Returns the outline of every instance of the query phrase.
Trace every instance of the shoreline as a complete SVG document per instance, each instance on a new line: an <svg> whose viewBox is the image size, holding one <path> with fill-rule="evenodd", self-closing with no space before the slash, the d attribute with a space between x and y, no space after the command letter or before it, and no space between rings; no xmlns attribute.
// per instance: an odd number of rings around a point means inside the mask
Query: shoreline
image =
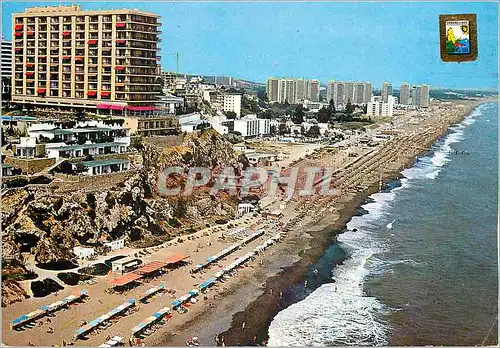
<svg viewBox="0 0 500 348"><path fill-rule="evenodd" d="M359 214L358 209L370 195L378 191L378 184L373 182L370 186L362 192L342 197L341 202L333 204L337 207L338 216L334 219L323 216L319 217L316 222L322 228L308 229L304 231L308 238L307 247L303 247L297 254L298 260L288 264L261 281L261 285L249 284L238 284L239 289L233 289L233 293L241 293L239 310L226 312L234 314L229 318L222 318L216 313L203 313L180 327L179 332L188 332L201 338L200 342L205 345L214 345L214 335L224 336L225 345L231 346L238 345L264 345L268 339L268 327L276 314L294 302L287 303L286 298L280 299L278 294L285 289L295 284L303 283L308 273L308 268L319 260L336 236L344 232L346 225L354 215ZM453 122L448 122L445 128L438 134L424 140L426 145L418 150L416 154L408 157L399 167L383 172L384 183L400 179L402 170L413 166L417 157L429 151L432 146L449 132L449 128L462 121L477 107L482 104L497 100L487 99L470 103ZM181 345L185 342L176 335L169 335L159 342L164 345ZM258 293L254 292L254 299L244 299L244 295L250 292L243 290L245 286L259 289ZM215 329L223 327L225 322L225 331ZM223 302L228 302L232 299L226 297ZM241 330L243 322L245 322L245 330ZM280 245L276 248L286 249ZM268 289L273 289L272 295ZM342 207L338 208L339 203Z"/></svg>

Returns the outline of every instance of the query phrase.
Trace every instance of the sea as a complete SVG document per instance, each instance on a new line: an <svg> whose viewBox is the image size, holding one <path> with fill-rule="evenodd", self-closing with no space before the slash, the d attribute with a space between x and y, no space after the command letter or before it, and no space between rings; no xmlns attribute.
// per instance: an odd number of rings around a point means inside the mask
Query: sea
<svg viewBox="0 0 500 348"><path fill-rule="evenodd" d="M286 289L296 301L274 316L268 330L268 346L423 345L465 345L498 344L497 312L498 306L497 234L498 180L498 103L485 103L474 109L464 121L451 127L426 153L419 157L411 168L403 170L401 178L388 183L383 191L369 196L358 212L348 223L344 232L334 240L319 261L310 267L306 281Z"/></svg>

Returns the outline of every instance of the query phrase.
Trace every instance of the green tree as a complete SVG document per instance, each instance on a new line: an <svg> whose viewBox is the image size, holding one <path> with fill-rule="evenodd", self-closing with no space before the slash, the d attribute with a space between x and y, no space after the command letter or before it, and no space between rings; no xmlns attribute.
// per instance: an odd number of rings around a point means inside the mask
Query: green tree
<svg viewBox="0 0 500 348"><path fill-rule="evenodd" d="M346 105L345 110L347 114L352 114L355 109L355 107L350 101L349 99Z"/></svg>
<svg viewBox="0 0 500 348"><path fill-rule="evenodd" d="M289 126L288 128L285 123L280 123L278 129L278 134L282 136L282 135L289 134L290 132Z"/></svg>
<svg viewBox="0 0 500 348"><path fill-rule="evenodd" d="M229 111L225 112L225 114L228 120L229 119L236 119L237 115L234 111Z"/></svg>
<svg viewBox="0 0 500 348"><path fill-rule="evenodd" d="M76 108L74 112L74 117L75 117L77 121L82 121L86 119L86 111L82 108Z"/></svg>
<svg viewBox="0 0 500 348"><path fill-rule="evenodd" d="M336 111L335 104L333 99L330 99L328 109L330 113L335 113Z"/></svg>
<svg viewBox="0 0 500 348"><path fill-rule="evenodd" d="M321 136L321 134L319 126L315 125L314 125L310 127L310 128L307 132L307 136L312 138L316 138Z"/></svg>
<svg viewBox="0 0 500 348"><path fill-rule="evenodd" d="M275 119L277 117L276 113L272 110L271 109L267 109L259 115L260 118L269 119Z"/></svg>
<svg viewBox="0 0 500 348"><path fill-rule="evenodd" d="M295 109L294 113L292 116L292 122L296 124L300 124L305 121L304 120L305 113L302 105L300 104L298 104Z"/></svg>
<svg viewBox="0 0 500 348"><path fill-rule="evenodd" d="M332 117L332 116L327 108L323 107L318 111L317 121L321 123L327 123L331 121Z"/></svg>

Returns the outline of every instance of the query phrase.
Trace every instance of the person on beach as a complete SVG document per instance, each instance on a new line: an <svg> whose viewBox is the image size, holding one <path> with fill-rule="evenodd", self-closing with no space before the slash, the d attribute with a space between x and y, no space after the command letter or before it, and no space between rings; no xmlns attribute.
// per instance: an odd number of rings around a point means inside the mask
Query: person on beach
<svg viewBox="0 0 500 348"><path fill-rule="evenodd" d="M304 289L308 288L307 287L308 282L309 281L305 280L304 285Z"/></svg>
<svg viewBox="0 0 500 348"><path fill-rule="evenodd" d="M246 322L243 322L242 325L242 330L245 330Z"/></svg>

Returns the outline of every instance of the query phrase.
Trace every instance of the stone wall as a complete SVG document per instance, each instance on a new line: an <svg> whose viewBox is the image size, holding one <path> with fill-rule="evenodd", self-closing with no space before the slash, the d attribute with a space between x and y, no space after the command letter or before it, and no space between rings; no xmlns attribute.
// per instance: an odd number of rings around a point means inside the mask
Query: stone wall
<svg viewBox="0 0 500 348"><path fill-rule="evenodd" d="M182 144L183 140L183 135L173 135L171 136L157 136L145 137L143 138L143 142L149 145L151 145L162 148L169 147L179 146Z"/></svg>
<svg viewBox="0 0 500 348"><path fill-rule="evenodd" d="M63 182L53 182L51 185L52 189L58 193L67 191L80 190L84 190L88 192L103 190L107 190L123 182L138 172L134 170L130 170L128 171L97 175L89 176L81 176L56 173L54 177L64 180Z"/></svg>
<svg viewBox="0 0 500 348"><path fill-rule="evenodd" d="M39 172L55 163L55 159L51 158L32 158L26 159L22 158L6 157L4 162L11 165L16 168L20 168L24 174L34 174Z"/></svg>

